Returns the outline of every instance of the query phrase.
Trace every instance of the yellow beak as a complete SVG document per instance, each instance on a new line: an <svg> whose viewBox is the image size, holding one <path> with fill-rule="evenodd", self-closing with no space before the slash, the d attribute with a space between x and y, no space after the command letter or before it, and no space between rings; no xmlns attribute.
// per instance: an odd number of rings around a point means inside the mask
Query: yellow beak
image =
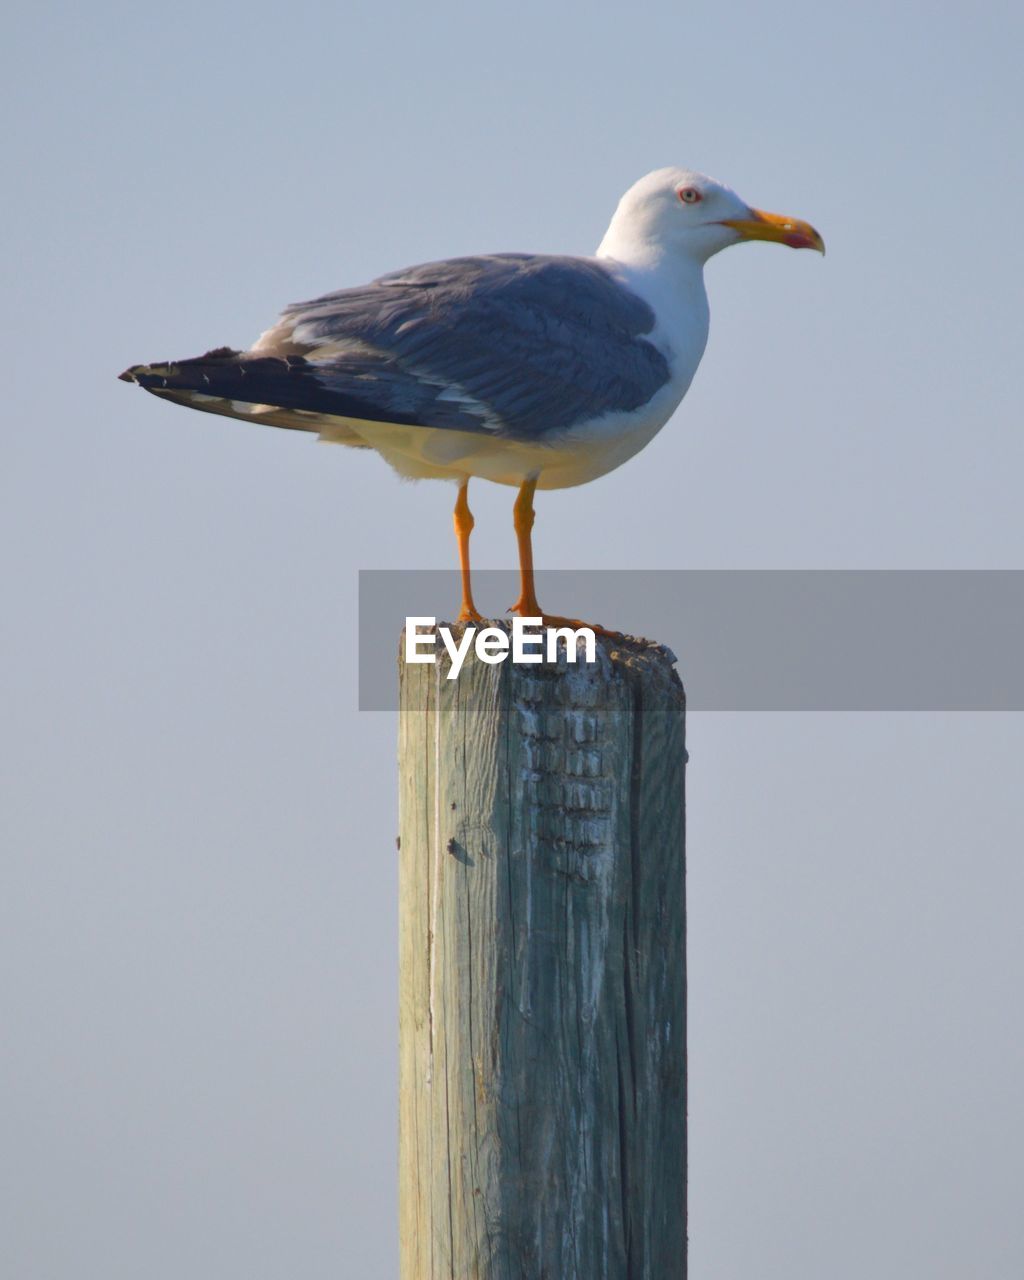
<svg viewBox="0 0 1024 1280"><path fill-rule="evenodd" d="M762 240L782 243L794 248L814 249L824 254L825 246L822 237L810 224L797 218L751 209L752 218L746 219L724 220L723 224L735 229L744 240Z"/></svg>

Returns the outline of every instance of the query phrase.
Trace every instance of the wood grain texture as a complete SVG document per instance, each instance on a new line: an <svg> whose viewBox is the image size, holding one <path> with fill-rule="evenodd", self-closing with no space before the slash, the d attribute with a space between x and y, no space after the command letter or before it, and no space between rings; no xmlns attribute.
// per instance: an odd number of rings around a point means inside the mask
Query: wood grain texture
<svg viewBox="0 0 1024 1280"><path fill-rule="evenodd" d="M471 656L455 681L441 647L436 665L400 665L400 1240L402 1280L675 1280L686 1275L686 1125L684 764L684 696L669 654L645 642L599 641L597 666L485 665Z"/></svg>

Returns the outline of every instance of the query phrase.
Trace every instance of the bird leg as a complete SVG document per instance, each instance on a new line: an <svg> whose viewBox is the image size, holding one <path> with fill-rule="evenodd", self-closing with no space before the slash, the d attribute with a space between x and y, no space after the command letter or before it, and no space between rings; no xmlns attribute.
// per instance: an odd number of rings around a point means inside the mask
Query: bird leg
<svg viewBox="0 0 1024 1280"><path fill-rule="evenodd" d="M544 613L536 598L531 534L535 518L533 499L538 478L532 477L521 484L513 509L515 529L518 543L520 566L520 596L508 611L523 617L540 617L544 626L557 627L588 628L605 637L622 638L622 633L609 630L599 624L589 623L576 619Z"/></svg>
<svg viewBox="0 0 1024 1280"><path fill-rule="evenodd" d="M535 476L521 483L513 509L514 523L518 546L520 569L520 592L518 600L508 610L524 617L537 617L543 615L536 598L535 589L531 532L535 517L533 501L537 480Z"/></svg>
<svg viewBox="0 0 1024 1280"><path fill-rule="evenodd" d="M483 620L474 603L472 595L469 550L470 535L475 523L468 504L468 477L460 485L453 515L454 524L459 553L462 593L461 609L458 618L459 622L479 622Z"/></svg>

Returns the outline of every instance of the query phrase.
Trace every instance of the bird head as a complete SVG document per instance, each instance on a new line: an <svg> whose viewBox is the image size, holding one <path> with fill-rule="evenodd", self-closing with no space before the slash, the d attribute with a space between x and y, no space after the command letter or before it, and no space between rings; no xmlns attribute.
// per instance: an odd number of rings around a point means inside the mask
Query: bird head
<svg viewBox="0 0 1024 1280"><path fill-rule="evenodd" d="M825 252L824 240L812 226L799 218L770 213L750 206L727 186L701 173L681 168L666 168L649 173L625 192L597 254L627 261L673 254L684 255L700 263L728 246L754 239Z"/></svg>

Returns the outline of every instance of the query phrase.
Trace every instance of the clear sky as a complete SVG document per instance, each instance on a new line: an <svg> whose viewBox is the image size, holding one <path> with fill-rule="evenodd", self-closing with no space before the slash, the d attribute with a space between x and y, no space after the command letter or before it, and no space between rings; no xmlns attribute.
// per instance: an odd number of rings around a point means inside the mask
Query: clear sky
<svg viewBox="0 0 1024 1280"><path fill-rule="evenodd" d="M674 162L708 170L757 205L809 218L827 238L827 259L761 244L730 251L709 265L712 340L683 409L639 458L594 485L539 498L538 561L560 568L1024 568L1019 374L1022 331L1020 8L1007 4L561 4L133 4L24 4L5 18L3 217L6 389L0 495L4 691L0 738L0 983L2 987L0 1274L23 1280L394 1278L396 1274L396 915L394 717L355 712L355 576L359 569L452 566L449 486L401 484L378 459L175 408L115 381L125 365L250 342L282 305L416 261L490 249L592 252L623 189L648 169ZM693 1277L743 1280L1007 1280L1024 1272L1020 910L1024 717L1007 715L784 715L694 715L690 732L691 1249ZM513 564L509 490L475 486L478 564Z"/></svg>

